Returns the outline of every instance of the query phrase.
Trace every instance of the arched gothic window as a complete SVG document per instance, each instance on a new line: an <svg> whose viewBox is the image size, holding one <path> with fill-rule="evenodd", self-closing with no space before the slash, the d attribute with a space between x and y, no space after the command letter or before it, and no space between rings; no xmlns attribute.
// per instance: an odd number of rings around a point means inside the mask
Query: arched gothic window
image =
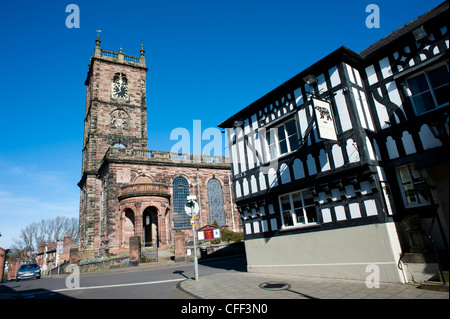
<svg viewBox="0 0 450 319"><path fill-rule="evenodd" d="M174 179L173 184L173 195L174 217L174 228L185 228L190 227L190 217L186 213L184 208L186 204L187 200L187 196L189 196L189 185L186 179L180 176Z"/></svg>
<svg viewBox="0 0 450 319"><path fill-rule="evenodd" d="M215 221L221 226L225 225L226 223L224 209L223 198L223 194L221 184L219 180L215 178L213 178L208 181L208 192L209 214L209 220L211 224Z"/></svg>

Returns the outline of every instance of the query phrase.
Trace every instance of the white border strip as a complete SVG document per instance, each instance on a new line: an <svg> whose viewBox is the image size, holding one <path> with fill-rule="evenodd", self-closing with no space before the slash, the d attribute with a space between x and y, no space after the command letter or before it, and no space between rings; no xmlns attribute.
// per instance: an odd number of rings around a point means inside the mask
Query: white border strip
<svg viewBox="0 0 450 319"><path fill-rule="evenodd" d="M339 266L360 265L369 265L373 264L377 265L388 264L392 264L396 265L398 263L394 261L392 262L374 262L354 263L333 263L313 264L288 264L282 265L284 264L270 265L249 265L247 266L251 268L262 267L260 268L269 267L291 267L312 266Z"/></svg>

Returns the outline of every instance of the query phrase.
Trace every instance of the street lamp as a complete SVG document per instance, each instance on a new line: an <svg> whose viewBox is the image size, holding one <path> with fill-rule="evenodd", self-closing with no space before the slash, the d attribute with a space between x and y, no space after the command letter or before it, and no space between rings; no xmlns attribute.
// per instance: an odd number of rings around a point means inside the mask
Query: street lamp
<svg viewBox="0 0 450 319"><path fill-rule="evenodd" d="M448 141L448 133L445 127L445 124L441 121L436 121L438 122L429 123L428 126L434 137L438 139L444 144Z"/></svg>

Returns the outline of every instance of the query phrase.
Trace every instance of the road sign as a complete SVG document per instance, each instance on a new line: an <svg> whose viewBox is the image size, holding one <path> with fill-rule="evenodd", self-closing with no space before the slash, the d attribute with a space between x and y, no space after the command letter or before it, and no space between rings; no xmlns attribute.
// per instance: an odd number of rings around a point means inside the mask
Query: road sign
<svg viewBox="0 0 450 319"><path fill-rule="evenodd" d="M63 253L63 248L64 244L63 241L58 241L57 244L57 254L60 255Z"/></svg>
<svg viewBox="0 0 450 319"><path fill-rule="evenodd" d="M199 206L197 202L196 201L196 196L188 196L187 198L187 202L185 206L185 210L186 214L192 217L197 215L199 212Z"/></svg>

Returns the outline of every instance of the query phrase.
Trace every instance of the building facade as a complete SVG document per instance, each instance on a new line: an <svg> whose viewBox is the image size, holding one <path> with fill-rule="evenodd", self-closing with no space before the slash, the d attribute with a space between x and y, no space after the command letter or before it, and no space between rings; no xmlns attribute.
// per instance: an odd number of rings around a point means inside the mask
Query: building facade
<svg viewBox="0 0 450 319"><path fill-rule="evenodd" d="M227 157L151 151L147 149L146 67L143 45L139 57L123 54L122 47L118 53L101 49L99 36L97 37L94 55L91 59L85 84L87 88L82 169L82 176L78 185L80 189L80 215L79 250L81 259L106 254L118 254L129 251L129 237L136 236L141 237L141 245L162 248L172 247L174 233L181 230L187 234L187 240L192 240L190 219L184 210L187 195L196 195L200 206L200 212L195 218L196 228L215 222L234 231L240 231L239 215L233 205L229 161Z"/></svg>
<svg viewBox="0 0 450 319"><path fill-rule="evenodd" d="M379 271L380 281L405 282L412 279L402 262L411 262L414 254L419 254L436 269L436 264L448 268L448 193L449 67L448 60L449 44L446 20L448 1L412 21L358 54L343 46L218 125L227 129L236 202L243 222L248 267L249 271L365 280L374 264ZM412 235L416 227L419 235Z"/></svg>

